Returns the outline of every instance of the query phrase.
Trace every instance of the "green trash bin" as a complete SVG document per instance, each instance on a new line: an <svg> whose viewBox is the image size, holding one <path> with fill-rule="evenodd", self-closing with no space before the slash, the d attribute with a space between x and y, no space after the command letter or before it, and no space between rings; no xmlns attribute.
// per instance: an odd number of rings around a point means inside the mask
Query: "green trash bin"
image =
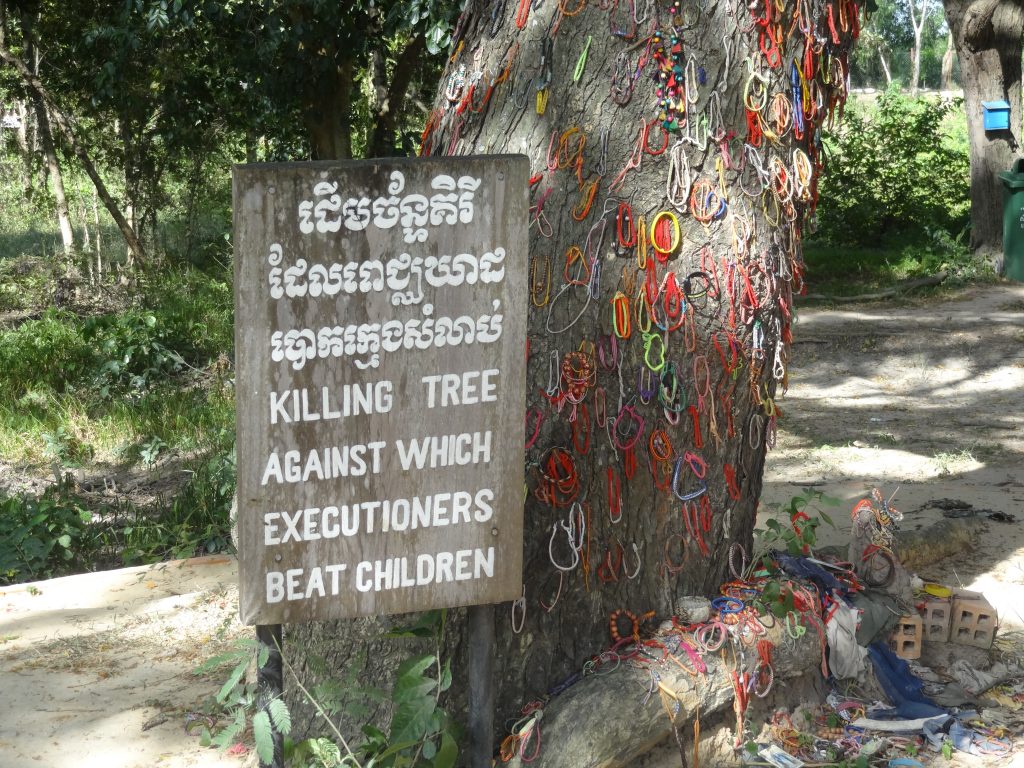
<svg viewBox="0 0 1024 768"><path fill-rule="evenodd" d="M1004 260L1003 273L1007 278L1024 282L1024 159L1017 159L1012 170L998 174L1006 188L1003 228L1003 244Z"/></svg>

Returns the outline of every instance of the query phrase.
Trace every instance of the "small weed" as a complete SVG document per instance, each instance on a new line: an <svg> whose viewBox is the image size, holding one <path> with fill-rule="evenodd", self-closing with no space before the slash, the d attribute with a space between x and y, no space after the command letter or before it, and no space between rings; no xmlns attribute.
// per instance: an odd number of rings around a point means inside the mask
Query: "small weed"
<svg viewBox="0 0 1024 768"><path fill-rule="evenodd" d="M64 466L80 466L93 457L93 449L70 432L63 424L52 432L43 432L42 437L44 444L44 456L52 462Z"/></svg>
<svg viewBox="0 0 1024 768"><path fill-rule="evenodd" d="M817 529L824 523L834 528L835 524L829 515L822 510L821 506L837 506L840 501L812 488L804 488L802 493L793 497L785 504L775 505L777 511L789 517L789 527L772 518L767 519L764 529L754 529L754 549L749 568L754 574L769 578L763 588L760 600L765 608L781 618L794 609L794 597L790 587L777 580L770 578L770 574L776 570L773 564L777 550L792 556L813 554L813 548L817 540Z"/></svg>
<svg viewBox="0 0 1024 768"><path fill-rule="evenodd" d="M439 703L452 682L451 659L443 657L446 610L424 612L412 626L393 628L386 636L433 641L433 652L413 655L399 663L390 696L386 692L359 687L358 680L365 666L365 654L348 664L342 680L328 680L308 690L300 681L285 656L281 659L296 686L310 701L331 730L332 736L308 739L296 744L287 738L291 728L291 715L283 700L274 698L263 708L257 707L255 682L247 672L268 662L270 650L251 639L239 640L231 652L212 658L194 671L204 676L230 669L217 694L205 705L211 719L201 726L200 744L225 748L236 742L251 724L257 752L263 762L271 761L275 733L284 737L285 758L289 765L333 767L343 765L353 768L411 768L419 765L434 768L452 768L458 757L456 725ZM361 728L361 742L347 740L333 723L333 716L343 711L357 721L369 715L365 700L383 701L389 699L392 714L387 733L369 722ZM322 660L311 659L313 666L327 667ZM218 727L216 718L223 716L227 723Z"/></svg>
<svg viewBox="0 0 1024 768"><path fill-rule="evenodd" d="M963 469L964 465L968 465L976 463L976 459L970 450L964 449L956 452L942 452L935 454L932 460L935 465L940 476L946 476Z"/></svg>
<svg viewBox="0 0 1024 768"><path fill-rule="evenodd" d="M144 466L151 468L155 465L160 454L168 446L159 436L155 436L143 445L140 450L140 456Z"/></svg>

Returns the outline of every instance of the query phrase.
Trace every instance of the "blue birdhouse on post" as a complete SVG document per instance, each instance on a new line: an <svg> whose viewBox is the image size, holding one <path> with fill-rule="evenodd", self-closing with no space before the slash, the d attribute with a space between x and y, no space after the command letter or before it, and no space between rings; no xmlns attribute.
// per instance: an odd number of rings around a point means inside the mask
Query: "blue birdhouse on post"
<svg viewBox="0 0 1024 768"><path fill-rule="evenodd" d="M1008 130L1010 118L1010 106L1008 102L1003 100L993 101L982 102L984 131L989 131Z"/></svg>

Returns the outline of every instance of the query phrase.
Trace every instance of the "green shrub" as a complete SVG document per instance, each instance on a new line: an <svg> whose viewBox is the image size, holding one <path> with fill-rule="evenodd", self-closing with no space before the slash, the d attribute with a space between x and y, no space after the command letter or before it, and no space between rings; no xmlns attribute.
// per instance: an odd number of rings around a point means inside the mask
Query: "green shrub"
<svg viewBox="0 0 1024 768"><path fill-rule="evenodd" d="M234 447L227 450L218 450L194 463L191 468L192 477L186 486L171 500L145 512L133 510L131 524L121 527L116 536L121 558L125 565L153 562L168 558L184 558L231 550L230 527L230 512L235 486L236 465Z"/></svg>
<svg viewBox="0 0 1024 768"><path fill-rule="evenodd" d="M27 321L15 328L0 332L0 386L8 397L16 400L31 390L46 389L61 393L70 384L77 382L93 368L94 358L89 341L85 336L80 322L71 313L50 309L40 318Z"/></svg>
<svg viewBox="0 0 1024 768"><path fill-rule="evenodd" d="M14 496L0 500L0 585L48 578L74 570L83 560L83 554L89 549L91 513L74 502L62 497L56 489L50 489L42 497Z"/></svg>
<svg viewBox="0 0 1024 768"><path fill-rule="evenodd" d="M157 317L149 312L129 311L121 314L99 316L87 319L84 324L83 337L94 345L100 357L93 376L102 396L107 396L115 393L138 393L145 392L170 375L184 368L184 359L168 344L169 330L157 322Z"/></svg>
<svg viewBox="0 0 1024 768"><path fill-rule="evenodd" d="M818 213L818 239L837 244L874 245L901 236L923 236L937 227L956 237L967 225L969 214L969 156L965 144L949 137L949 117L962 109L962 100L944 101L907 98L892 90L879 97L875 111L852 103L839 130L827 141L829 160L822 182Z"/></svg>
<svg viewBox="0 0 1024 768"><path fill-rule="evenodd" d="M233 296L229 275L204 272L194 268L167 268L158 276L157 281L147 289L146 304L166 331L168 344L175 349L194 367L202 367L222 353L230 355L234 343L233 314Z"/></svg>

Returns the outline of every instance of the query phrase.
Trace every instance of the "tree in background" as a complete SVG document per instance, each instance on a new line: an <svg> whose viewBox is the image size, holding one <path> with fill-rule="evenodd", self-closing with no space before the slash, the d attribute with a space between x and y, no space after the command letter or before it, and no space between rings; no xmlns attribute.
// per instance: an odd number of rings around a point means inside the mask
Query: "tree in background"
<svg viewBox="0 0 1024 768"><path fill-rule="evenodd" d="M56 125L69 150L78 160L94 184L97 194L122 233L132 258L142 260L144 251L135 231L125 218L117 202L107 189L79 132L39 76L39 44L32 18L39 10L37 3L30 1L10 4L18 13L22 20L21 29L23 54L28 54L29 64L8 45L7 25L8 21L7 3L0 0L0 60L18 75L21 86L35 105L36 129L51 176L56 172L58 180L62 178L54 147L51 123ZM56 209L66 253L73 251L74 241L62 183L55 182Z"/></svg>
<svg viewBox="0 0 1024 768"><path fill-rule="evenodd" d="M458 4L441 0L368 0L340 3L317 0L279 0L270 3L251 0L223 4L232 30L230 48L241 80L253 93L273 125L268 133L278 135L282 120L295 116L302 127L311 159L334 159L411 153L412 142L400 140L407 98L429 88L436 78L436 65L426 54L444 47Z"/></svg>
<svg viewBox="0 0 1024 768"><path fill-rule="evenodd" d="M884 78L886 87L890 87L894 81L889 61L891 50L885 36L878 31L875 24L869 22L862 31L856 58L860 60L862 68L866 64L868 56L872 54L877 56Z"/></svg>
<svg viewBox="0 0 1024 768"><path fill-rule="evenodd" d="M920 82L922 50L924 42L924 32L928 21L940 7L937 0L906 0L907 10L913 35L913 44L910 52L911 62L911 68L909 84L911 95L916 95L918 91Z"/></svg>
<svg viewBox="0 0 1024 768"><path fill-rule="evenodd" d="M71 223L61 167L57 157L53 133L51 129L49 114L44 100L38 89L21 86L18 90L23 92L27 102L31 103L34 120L35 137L38 141L46 173L43 181L52 184L56 215L65 255L72 255L75 249L75 237ZM31 74L38 76L41 57L34 40L33 27L36 13L30 4L19 4L12 7L17 18L15 26L20 31L24 59ZM5 3L0 0L0 47L7 48L8 11ZM27 141L23 141L23 151L29 152ZM27 109L22 115L22 119L28 121Z"/></svg>
<svg viewBox="0 0 1024 768"><path fill-rule="evenodd" d="M950 91L953 87L953 74L955 58L955 47L951 30L948 30L946 49L942 59L940 89L943 91Z"/></svg>
<svg viewBox="0 0 1024 768"><path fill-rule="evenodd" d="M61 195L58 155L71 147L64 135L48 153L48 121L60 110L86 159L74 158L104 188L103 201L127 240L131 258L142 258L143 249L158 249L158 213L167 217L180 201L187 219L195 217L212 165L225 170L241 147L247 160L411 153L415 148L406 100L428 101L439 70L428 52L445 46L457 3L438 0L332 3L315 0L140 0L97 3L83 0L5 0L13 14L1 28L9 28L0 92L36 105L32 127L36 145L23 141L24 157L40 156L54 185L57 212L68 249L73 233ZM39 87L28 87L13 59L20 61ZM51 104L40 111L38 100L45 89Z"/></svg>
<svg viewBox="0 0 1024 768"><path fill-rule="evenodd" d="M853 81L857 86L876 85L890 86L896 82L914 92L915 88L939 87L940 83L942 58L946 50L946 27L937 0L879 0L869 15L854 57Z"/></svg>
<svg viewBox="0 0 1024 768"><path fill-rule="evenodd" d="M976 250L999 252L1002 240L1002 188L996 174L1009 168L1021 149L1022 101L1022 44L1024 40L1024 0L944 0L945 15L955 44L963 81L970 150L971 184L971 247ZM1006 100L1010 105L1010 128L1004 131L984 132L981 102L990 100Z"/></svg>

